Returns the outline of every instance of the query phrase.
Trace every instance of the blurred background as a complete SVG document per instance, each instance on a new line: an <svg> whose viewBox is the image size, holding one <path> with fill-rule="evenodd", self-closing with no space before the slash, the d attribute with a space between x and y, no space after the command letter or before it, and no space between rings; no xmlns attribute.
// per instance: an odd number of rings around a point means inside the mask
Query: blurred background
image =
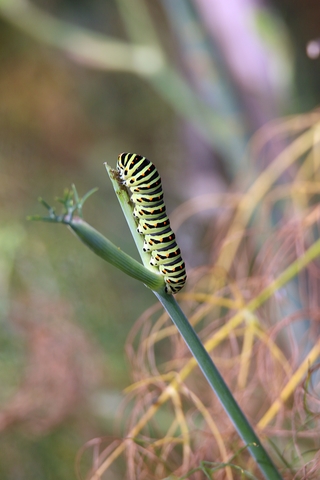
<svg viewBox="0 0 320 480"><path fill-rule="evenodd" d="M181 222L175 208L193 198L211 194L242 191L268 166L281 146L277 143L266 148L252 162L247 151L248 141L260 128L276 118L308 111L316 107L320 99L320 71L319 48L320 3L315 1L262 0L160 0L151 2L134 0L0 0L0 181L1 185L0 264L0 478L5 479L69 479L75 477L74 467L77 451L92 438L114 435L114 419L125 388L131 381L130 368L124 352L125 341L135 321L154 301L152 293L93 255L63 226L25 221L28 214L44 213L37 200L40 196L50 203L74 182L81 196L94 187L100 188L85 204L84 216L87 221L130 255L139 258L105 171L104 161L114 166L120 152L135 152L152 159L161 173L168 211L173 213L173 224L189 271L209 264L215 257L212 239L220 209L205 208Z"/></svg>

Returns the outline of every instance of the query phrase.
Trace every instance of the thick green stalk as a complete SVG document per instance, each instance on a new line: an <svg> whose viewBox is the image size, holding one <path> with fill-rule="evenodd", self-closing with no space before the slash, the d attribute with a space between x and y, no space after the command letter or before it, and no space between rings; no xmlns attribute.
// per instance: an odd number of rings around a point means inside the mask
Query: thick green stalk
<svg viewBox="0 0 320 480"><path fill-rule="evenodd" d="M267 480L281 480L282 478L259 439L240 408L212 360L193 328L175 300L173 296L153 292L161 303L176 326L199 366L232 422L241 438Z"/></svg>
<svg viewBox="0 0 320 480"><path fill-rule="evenodd" d="M148 287L153 290L163 290L164 285L163 278L160 274L155 273L146 268L124 252L87 223L79 217L73 217L68 223L69 226L79 239L96 254L105 260L121 270L128 275L142 282Z"/></svg>
<svg viewBox="0 0 320 480"><path fill-rule="evenodd" d="M150 253L143 251L144 237L137 232L137 225L136 221L133 216L133 210L127 190L119 184L119 180L118 178L117 171L113 169L106 162L104 164L115 192L133 238L142 261L145 267L157 274L159 274L159 270L157 268L150 265Z"/></svg>

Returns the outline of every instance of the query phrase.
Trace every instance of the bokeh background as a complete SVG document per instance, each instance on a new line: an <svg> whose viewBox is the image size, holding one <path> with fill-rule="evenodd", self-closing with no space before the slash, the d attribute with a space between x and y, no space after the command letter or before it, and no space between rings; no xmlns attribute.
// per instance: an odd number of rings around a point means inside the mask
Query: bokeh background
<svg viewBox="0 0 320 480"><path fill-rule="evenodd" d="M124 353L124 344L134 321L155 302L151 292L97 258L63 226L25 221L28 214L44 213L37 200L40 195L50 203L74 182L81 196L94 187L100 188L84 206L85 219L131 256L138 257L103 165L105 161L115 166L118 153L125 151L145 155L155 163L161 173L169 212L190 199L211 193L245 189L272 160L280 147L272 146L252 162L247 155L248 141L257 130L278 117L309 111L318 105L320 97L320 61L317 56L320 19L320 5L317 1L260 0L160 0L151 2L134 0L0 0L0 182L1 186L0 265L0 477L4 479L75 479L75 458L80 448L91 439L114 434L114 420L125 388L131 381L130 365ZM220 210L204 210L180 223L177 235L189 270L209 264L215 256L210 239Z"/></svg>

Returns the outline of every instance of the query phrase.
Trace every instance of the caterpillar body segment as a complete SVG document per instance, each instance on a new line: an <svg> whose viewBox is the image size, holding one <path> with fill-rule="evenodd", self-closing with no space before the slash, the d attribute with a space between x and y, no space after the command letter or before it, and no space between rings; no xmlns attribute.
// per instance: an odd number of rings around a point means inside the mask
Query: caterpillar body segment
<svg viewBox="0 0 320 480"><path fill-rule="evenodd" d="M175 294L183 288L187 277L184 263L167 215L163 197L161 178L156 168L152 162L146 158L136 154L127 153L123 153L118 156L117 169L121 180L124 186L129 190L131 197L131 201L134 205L133 215L138 221L137 231L144 236L143 250L151 254L150 264L159 268L159 272L164 276L166 293Z"/></svg>
<svg viewBox="0 0 320 480"><path fill-rule="evenodd" d="M163 194L160 188L155 192L150 192L142 194L136 193L132 193L131 197L131 201L135 204L146 206L150 206L152 204L159 203L161 200L163 203Z"/></svg>
<svg viewBox="0 0 320 480"><path fill-rule="evenodd" d="M160 232L161 233L162 231L170 226L170 223L169 219L166 214L160 216L156 219L140 219L139 224L137 230L140 233L145 235L147 234L151 234Z"/></svg>
<svg viewBox="0 0 320 480"><path fill-rule="evenodd" d="M170 248L173 246L177 245L175 239L175 235L171 229L172 228L168 228L160 233L149 234L145 235L143 250L147 252L154 250L158 250L158 248L163 248L167 247Z"/></svg>
<svg viewBox="0 0 320 480"><path fill-rule="evenodd" d="M163 202L158 202L157 204L150 206L143 206L137 205L134 207L133 214L137 219L155 219L161 217L159 216L165 214L165 208Z"/></svg>
<svg viewBox="0 0 320 480"><path fill-rule="evenodd" d="M180 250L177 246L176 244L169 248L165 248L162 252L159 248L159 250L155 250L151 252L151 257L150 264L153 266L158 266L162 264L167 264L171 261L176 257L181 258L181 254Z"/></svg>

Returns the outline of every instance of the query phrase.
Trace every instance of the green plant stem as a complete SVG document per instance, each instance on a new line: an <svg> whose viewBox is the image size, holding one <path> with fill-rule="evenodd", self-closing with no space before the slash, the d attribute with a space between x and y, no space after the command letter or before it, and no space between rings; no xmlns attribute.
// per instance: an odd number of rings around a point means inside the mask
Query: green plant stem
<svg viewBox="0 0 320 480"><path fill-rule="evenodd" d="M96 254L105 260L121 270L128 275L144 283L148 287L153 290L163 290L163 286L164 284L162 276L151 271L145 267L121 250L91 226L79 217L73 217L67 224L80 240Z"/></svg>
<svg viewBox="0 0 320 480"><path fill-rule="evenodd" d="M144 266L155 273L159 275L159 271L157 268L150 265L150 253L143 251L144 237L137 232L137 225L136 221L133 216L133 210L131 202L130 204L130 199L126 189L119 185L119 180L117 176L117 172L106 163L104 164L115 192L131 233Z"/></svg>
<svg viewBox="0 0 320 480"><path fill-rule="evenodd" d="M161 303L176 326L213 390L217 396L240 436L267 480L281 480L282 478L273 463L233 396L193 328L172 295L154 293Z"/></svg>

